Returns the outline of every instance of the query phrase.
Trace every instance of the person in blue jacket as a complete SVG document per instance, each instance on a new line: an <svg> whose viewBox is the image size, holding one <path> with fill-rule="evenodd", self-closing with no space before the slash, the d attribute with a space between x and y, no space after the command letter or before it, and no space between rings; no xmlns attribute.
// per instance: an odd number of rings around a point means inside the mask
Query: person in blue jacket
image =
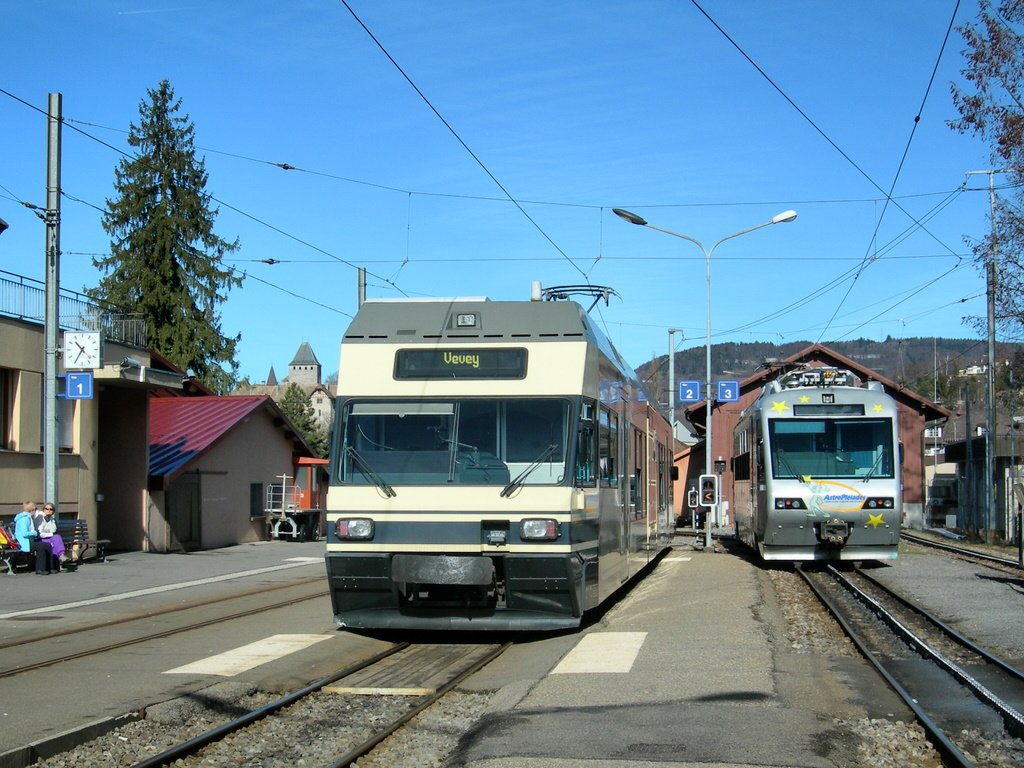
<svg viewBox="0 0 1024 768"><path fill-rule="evenodd" d="M33 519L36 511L36 503L27 500L23 505L23 510L14 517L14 535L22 551L35 553L35 571L37 575L51 574L54 572L53 553L50 543L40 539L36 530Z"/></svg>

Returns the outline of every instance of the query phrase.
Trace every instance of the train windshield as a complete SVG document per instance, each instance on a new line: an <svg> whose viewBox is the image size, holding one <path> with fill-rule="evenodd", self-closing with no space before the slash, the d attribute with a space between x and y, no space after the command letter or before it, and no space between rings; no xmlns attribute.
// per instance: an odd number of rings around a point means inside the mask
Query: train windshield
<svg viewBox="0 0 1024 768"><path fill-rule="evenodd" d="M503 399L427 401L348 401L341 412L340 446L334 455L333 476L342 484L376 484L382 488L404 485L468 484L505 487L527 485L560 484L567 479L567 446L576 426L573 416L579 406L563 398Z"/></svg>
<svg viewBox="0 0 1024 768"><path fill-rule="evenodd" d="M893 424L891 418L860 418L856 419L773 419L768 422L771 466L773 478L846 478L850 479L893 478L896 464L893 447Z"/></svg>

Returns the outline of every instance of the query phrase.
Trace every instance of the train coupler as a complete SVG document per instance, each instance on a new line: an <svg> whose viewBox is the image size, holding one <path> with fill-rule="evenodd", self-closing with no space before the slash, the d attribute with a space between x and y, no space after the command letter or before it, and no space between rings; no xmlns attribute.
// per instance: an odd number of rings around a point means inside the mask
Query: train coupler
<svg viewBox="0 0 1024 768"><path fill-rule="evenodd" d="M825 544L842 547L850 536L850 528L849 523L837 518L832 518L819 524L818 536L820 541Z"/></svg>

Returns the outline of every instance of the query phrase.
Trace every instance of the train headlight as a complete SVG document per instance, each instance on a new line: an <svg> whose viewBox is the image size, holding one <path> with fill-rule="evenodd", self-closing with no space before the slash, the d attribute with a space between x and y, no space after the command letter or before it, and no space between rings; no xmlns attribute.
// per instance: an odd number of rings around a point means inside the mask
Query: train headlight
<svg viewBox="0 0 1024 768"><path fill-rule="evenodd" d="M876 497L874 498L869 498L865 503L865 507L869 509L894 509L894 499L890 497Z"/></svg>
<svg viewBox="0 0 1024 768"><path fill-rule="evenodd" d="M374 521L368 518L341 518L336 521L335 526L335 534L338 539L347 540L363 540L372 539L374 534Z"/></svg>
<svg viewBox="0 0 1024 768"><path fill-rule="evenodd" d="M553 519L523 519L520 524L520 537L524 540L555 540L559 538L559 526L557 521Z"/></svg>

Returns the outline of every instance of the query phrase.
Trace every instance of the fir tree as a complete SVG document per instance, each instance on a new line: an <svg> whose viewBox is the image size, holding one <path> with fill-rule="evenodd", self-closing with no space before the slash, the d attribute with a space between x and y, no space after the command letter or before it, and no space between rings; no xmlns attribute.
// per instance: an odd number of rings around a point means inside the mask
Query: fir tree
<svg viewBox="0 0 1024 768"><path fill-rule="evenodd" d="M148 346L184 370L191 369L197 379L217 393L225 393L235 381L238 365L234 358L239 336L223 336L218 308L231 288L241 285L242 279L221 264L224 256L238 250L238 241L227 242L212 232L217 210L210 207L211 196L205 191L208 178L203 159L196 157L193 141L194 129L187 115L178 115L181 102L166 79L140 103L140 123L131 125L127 143L138 150L135 156L123 159L115 170L116 200L107 200L102 225L111 238L111 255L92 260L104 275L90 297L114 304L120 312L140 314L145 320Z"/></svg>
<svg viewBox="0 0 1024 768"><path fill-rule="evenodd" d="M318 457L327 457L328 439L326 431L316 420L312 405L301 387L294 383L290 383L278 404L282 411L292 424L302 435L314 450Z"/></svg>

